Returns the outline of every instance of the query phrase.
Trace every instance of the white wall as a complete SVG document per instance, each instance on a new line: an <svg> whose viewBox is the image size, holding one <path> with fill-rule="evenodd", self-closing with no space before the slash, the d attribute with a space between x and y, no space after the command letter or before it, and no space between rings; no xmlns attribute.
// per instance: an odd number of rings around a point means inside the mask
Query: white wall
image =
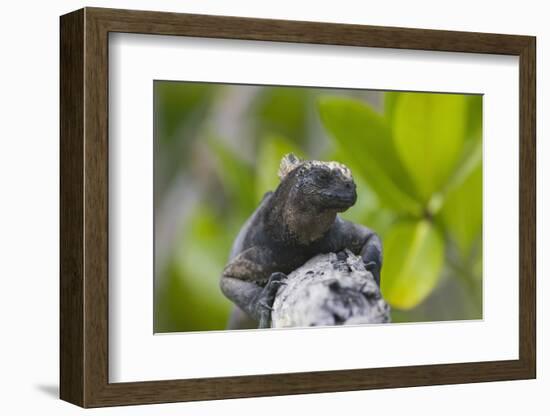
<svg viewBox="0 0 550 416"><path fill-rule="evenodd" d="M550 29L545 1L472 1L448 2L436 1L356 2L349 1L313 2L280 0L267 2L236 0L221 2L213 0L173 1L69 1L21 2L4 2L1 13L0 116L0 187L2 194L0 221L0 275L4 286L0 293L0 314L2 326L2 341L0 345L0 408L3 414L24 414L34 410L46 414L75 414L82 410L56 399L58 379L58 32L58 16L83 6L97 6L307 20L537 35L538 45L538 210L539 214L538 241L538 323L539 343L538 380L404 389L161 405L88 411L88 414L234 414L273 414L307 412L316 414L388 412L425 415L502 414L524 413L547 414L550 407L547 396L550 386L550 365L543 350L548 340L548 324L545 333L541 325L548 319L549 309L543 305L544 298L550 300L549 286L542 280L549 263L543 256L543 247L549 236L549 226L541 217L549 201L543 201L543 183L550 178L544 163L550 163L549 136L543 128L544 103L550 100L549 67L543 66L550 53Z"/></svg>

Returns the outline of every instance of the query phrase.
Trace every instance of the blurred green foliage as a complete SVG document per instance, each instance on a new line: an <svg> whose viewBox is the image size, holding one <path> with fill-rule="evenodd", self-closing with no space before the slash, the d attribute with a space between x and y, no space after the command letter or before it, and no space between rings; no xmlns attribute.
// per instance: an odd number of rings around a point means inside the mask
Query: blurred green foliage
<svg viewBox="0 0 550 416"><path fill-rule="evenodd" d="M378 114L364 102L342 98L327 98L320 101L320 111L323 123L352 163L352 171L361 176L378 196L384 208L395 213L395 221L383 235L385 262L382 277L382 293L394 308L408 310L421 304L436 288L445 265L445 251L449 253L448 265L459 265L480 303L481 279L475 276L473 264L482 253L471 253L472 244L480 239L482 226L481 97L453 94L405 93L391 93L386 96L385 114ZM458 249L453 256L453 244Z"/></svg>
<svg viewBox="0 0 550 416"><path fill-rule="evenodd" d="M482 157L482 97L474 95L393 92L161 82L155 83L155 262L155 332L223 330L232 306L219 291L218 281L238 230L253 211L266 191L275 189L278 183L277 171L281 157L289 151L308 159L337 160L351 167L358 188L358 202L342 216L368 226L381 234L384 246L384 266L382 272L382 293L392 306L392 321L401 322L480 319L482 311ZM182 215L178 206L188 206ZM172 233L158 231L173 227Z"/></svg>

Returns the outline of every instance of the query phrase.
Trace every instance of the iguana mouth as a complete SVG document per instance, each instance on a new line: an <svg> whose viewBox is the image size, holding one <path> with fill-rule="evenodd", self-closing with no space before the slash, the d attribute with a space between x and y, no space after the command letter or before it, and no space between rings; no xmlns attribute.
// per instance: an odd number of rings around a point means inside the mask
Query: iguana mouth
<svg viewBox="0 0 550 416"><path fill-rule="evenodd" d="M331 208L336 208L338 209L343 208L347 209L355 204L357 197L357 195L355 191L347 193L328 193L324 194L327 200L327 205Z"/></svg>

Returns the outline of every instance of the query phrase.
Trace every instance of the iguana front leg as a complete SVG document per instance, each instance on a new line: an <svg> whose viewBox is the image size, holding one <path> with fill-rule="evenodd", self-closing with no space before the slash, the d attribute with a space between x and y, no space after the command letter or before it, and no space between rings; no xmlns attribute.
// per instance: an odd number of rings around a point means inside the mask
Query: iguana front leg
<svg viewBox="0 0 550 416"><path fill-rule="evenodd" d="M337 252L346 248L350 250L355 254L361 256L366 267L373 275L376 282L380 286L380 277L383 259L382 250L382 244L380 238L375 232L364 226L347 221L337 217L334 225L330 233L329 238L331 251Z"/></svg>
<svg viewBox="0 0 550 416"><path fill-rule="evenodd" d="M220 286L223 293L252 318L258 321L260 329L269 327L271 322L271 309L277 292L280 286L285 284L286 275L274 270L274 263L272 254L268 249L261 247L251 247L238 255L226 266L221 277Z"/></svg>
<svg viewBox="0 0 550 416"><path fill-rule="evenodd" d="M359 254L362 258L366 268L368 270L372 273L376 282L380 287L382 260L382 244L380 238L377 234L373 232L372 234L368 235L365 239L363 246Z"/></svg>

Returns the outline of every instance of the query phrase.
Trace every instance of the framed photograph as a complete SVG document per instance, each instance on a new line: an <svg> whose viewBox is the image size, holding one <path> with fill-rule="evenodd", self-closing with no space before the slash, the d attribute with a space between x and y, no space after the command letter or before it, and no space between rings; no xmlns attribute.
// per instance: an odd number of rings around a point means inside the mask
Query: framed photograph
<svg viewBox="0 0 550 416"><path fill-rule="evenodd" d="M92 8L84 8L61 17L61 140L60 397L74 404L93 407L536 378L535 231L535 37Z"/></svg>

